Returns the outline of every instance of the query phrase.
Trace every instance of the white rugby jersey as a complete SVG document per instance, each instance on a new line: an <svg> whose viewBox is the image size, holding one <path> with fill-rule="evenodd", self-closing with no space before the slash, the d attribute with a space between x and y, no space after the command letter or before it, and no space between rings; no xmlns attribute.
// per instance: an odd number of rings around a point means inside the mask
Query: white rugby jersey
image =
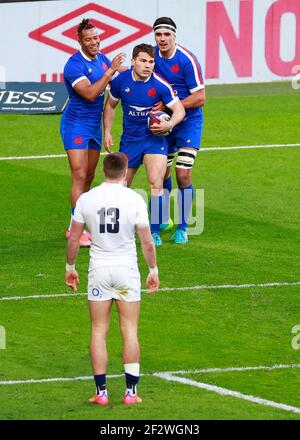
<svg viewBox="0 0 300 440"><path fill-rule="evenodd" d="M137 257L135 239L135 226L144 227L149 225L148 213L146 204L141 195L121 184L104 182L100 185L81 195L77 201L74 216L74 220L80 223L85 223L88 227L92 235L90 251L91 261L101 260L101 266L110 265L131 264L137 262Z"/></svg>

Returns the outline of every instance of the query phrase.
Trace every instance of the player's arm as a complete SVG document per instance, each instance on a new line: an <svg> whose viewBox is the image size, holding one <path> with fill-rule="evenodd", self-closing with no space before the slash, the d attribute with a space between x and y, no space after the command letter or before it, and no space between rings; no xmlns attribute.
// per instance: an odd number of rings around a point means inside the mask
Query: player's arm
<svg viewBox="0 0 300 440"><path fill-rule="evenodd" d="M181 101L185 109L204 107L206 100L206 95L205 88L198 90L187 97ZM152 110L155 111L165 111L166 107L164 103L160 101L153 106Z"/></svg>
<svg viewBox="0 0 300 440"><path fill-rule="evenodd" d="M92 85L89 80L85 77L81 77L83 78L73 86L74 90L82 97L88 101L92 102L96 100L105 90L108 84L112 79L112 77L119 69L122 63L125 59L125 53L121 53L114 57L109 68L105 72L101 78Z"/></svg>
<svg viewBox="0 0 300 440"><path fill-rule="evenodd" d="M204 83L200 64L196 58L192 57L189 61L187 61L184 67L184 75L185 83L190 95L185 98L181 101L186 109L198 108L204 106L206 100L206 96Z"/></svg>
<svg viewBox="0 0 300 440"><path fill-rule="evenodd" d="M146 280L146 286L149 293L156 291L159 287L159 281L157 264L156 259L156 252L154 244L152 238L150 228L149 226L140 227L142 226L137 226L136 228L141 242L142 250L145 260L148 265L149 269L149 273Z"/></svg>
<svg viewBox="0 0 300 440"><path fill-rule="evenodd" d="M110 153L111 152L111 148L110 148L113 144L113 139L111 133L111 131L113 123L115 116L115 112L118 102L118 100L114 99L110 96L108 96L108 97L105 104L103 117L104 135L104 146L106 151Z"/></svg>
<svg viewBox="0 0 300 440"><path fill-rule="evenodd" d="M67 258L66 269L65 282L73 291L77 291L77 286L80 282L78 274L75 268L76 257L77 257L80 245L79 242L80 237L84 230L85 223L80 223L74 220L73 219L71 227L71 233L67 243Z"/></svg>
<svg viewBox="0 0 300 440"><path fill-rule="evenodd" d="M172 124L172 125L171 129L183 120L185 116L185 110L183 105L181 101L178 99L179 100L170 105L167 105L168 108L172 111L172 115L170 121L168 122Z"/></svg>
<svg viewBox="0 0 300 440"><path fill-rule="evenodd" d="M203 88L193 93L181 101L185 109L196 108L202 107L204 106L206 101L206 97L205 88Z"/></svg>

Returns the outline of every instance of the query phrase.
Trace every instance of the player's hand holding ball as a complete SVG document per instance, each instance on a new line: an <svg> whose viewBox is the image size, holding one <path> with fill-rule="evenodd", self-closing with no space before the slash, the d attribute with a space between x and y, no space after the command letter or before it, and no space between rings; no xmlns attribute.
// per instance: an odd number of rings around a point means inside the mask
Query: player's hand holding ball
<svg viewBox="0 0 300 440"><path fill-rule="evenodd" d="M160 136L166 136L170 134L172 130L173 126L173 124L171 121L171 117L166 113L162 111L151 111L148 116L147 123L149 128L153 135Z"/></svg>

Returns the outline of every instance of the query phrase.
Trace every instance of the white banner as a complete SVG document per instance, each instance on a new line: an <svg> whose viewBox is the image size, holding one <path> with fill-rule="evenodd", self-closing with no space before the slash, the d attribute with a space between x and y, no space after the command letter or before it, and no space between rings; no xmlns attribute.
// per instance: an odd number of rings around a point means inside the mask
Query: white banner
<svg viewBox="0 0 300 440"><path fill-rule="evenodd" d="M178 30L177 37L178 42L193 52L200 61L206 83L230 83L268 81L290 79L300 71L300 0L120 0L104 0L92 2L81 0L64 1L50 1L0 4L0 82L11 81L61 81L64 65L71 54L79 48L75 29L83 18L91 18L99 29L101 37L101 50L111 58L121 51L127 53L127 64L129 64L133 47L140 42L153 43L152 24L158 16L169 16L176 22Z"/></svg>

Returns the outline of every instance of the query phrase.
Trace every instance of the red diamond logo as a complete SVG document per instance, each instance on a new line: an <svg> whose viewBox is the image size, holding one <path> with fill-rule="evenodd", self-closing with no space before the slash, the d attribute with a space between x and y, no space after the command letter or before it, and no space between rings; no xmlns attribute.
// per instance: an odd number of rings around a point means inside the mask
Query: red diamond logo
<svg viewBox="0 0 300 440"><path fill-rule="evenodd" d="M92 12L94 17L97 13L102 16L102 20L91 18L92 23L101 31L100 35L101 43L101 52L106 54L114 51L143 36L152 32L152 27L146 24L104 7L98 5L94 3L90 3L73 11L29 33L29 37L40 42L73 55L78 49L77 45L70 45L69 39L77 42L77 26L74 26L73 20L78 17L78 24L81 19L86 17L88 13ZM120 24L127 27L127 35L116 41L111 42L103 46L103 41L111 39L123 31L119 28ZM60 42L57 38L57 32L54 39L50 32L58 28ZM103 16L106 16L106 19L114 23L114 25L103 23ZM61 27L69 22L73 23L62 31Z"/></svg>

